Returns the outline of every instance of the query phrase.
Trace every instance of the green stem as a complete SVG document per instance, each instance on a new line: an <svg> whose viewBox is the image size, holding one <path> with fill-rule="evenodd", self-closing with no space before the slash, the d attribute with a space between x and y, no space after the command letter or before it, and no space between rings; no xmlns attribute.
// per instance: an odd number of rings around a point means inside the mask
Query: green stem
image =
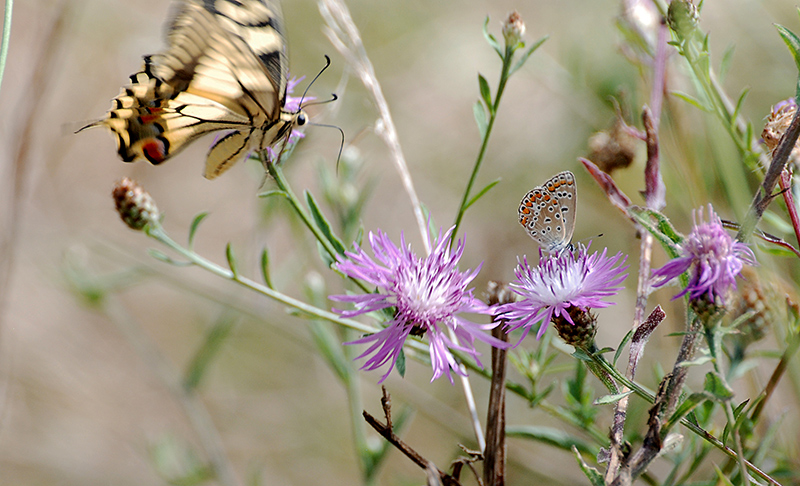
<svg viewBox="0 0 800 486"><path fill-rule="evenodd" d="M511 47L506 46L505 55L503 59L501 73L498 87L493 104L489 109L490 115L482 141L480 149L469 180L464 192L454 225L453 235L457 235L461 223L466 210L470 195L487 150L489 140L496 117L502 95L509 76L509 72L514 52ZM451 246L457 238L453 237L450 242Z"/></svg>
<svg viewBox="0 0 800 486"><path fill-rule="evenodd" d="M276 184L305 225L314 235L317 240L323 247L333 261L339 261L340 254L336 250L328 239L314 222L299 199L292 190L280 167L276 164L270 163L262 158L262 161L267 168L269 174L275 179ZM370 293L370 291L360 280L350 278L360 289L366 293Z"/></svg>
<svg viewBox="0 0 800 486"><path fill-rule="evenodd" d="M6 0L5 3L4 17L2 39L0 46L0 85L1 87L8 54L12 21L13 0Z"/></svg>
<svg viewBox="0 0 800 486"><path fill-rule="evenodd" d="M148 226L145 233L171 249L195 265L216 275L235 282L245 287L265 295L281 303L294 308L309 315L350 328L363 333L374 333L380 330L350 319L343 318L334 313L320 309L274 290L268 287L234 273L232 270L224 268L179 245L166 234L161 226Z"/></svg>

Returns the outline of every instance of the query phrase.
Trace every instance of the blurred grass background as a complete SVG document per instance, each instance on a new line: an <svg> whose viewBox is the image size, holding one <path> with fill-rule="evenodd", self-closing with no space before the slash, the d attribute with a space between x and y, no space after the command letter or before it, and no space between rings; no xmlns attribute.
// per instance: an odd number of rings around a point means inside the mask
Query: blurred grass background
<svg viewBox="0 0 800 486"><path fill-rule="evenodd" d="M152 458L167 475L191 459L163 452L199 449L198 439L179 404L129 338L126 329L139 329L178 371L185 370L208 329L222 321L231 323L229 335L200 386L201 395L240 479L259 478L266 485L359 484L359 472L352 447L345 393L312 346L305 321L288 315L281 307L195 269L176 269L149 258L150 240L126 228L115 213L110 195L112 183L126 175L141 181L166 215L165 228L181 240L196 213L211 211L196 239L196 251L224 265L225 243L231 242L242 262L242 272L256 277L259 249L269 246L276 285L297 296L307 273L322 270L301 251L314 245L280 214L269 214L256 196L262 177L257 163L241 164L211 183L200 176L210 139L198 142L161 167L117 160L113 141L102 129L75 135L71 132L102 114L143 55L160 51L170 2L153 0L31 0L15 4L9 63L0 95L0 133L3 258L0 362L0 485L165 484ZM633 230L585 175L575 159L587 153L587 137L613 123L612 97L618 97L636 121L650 88L620 52L619 1L374 2L361 0L348 3L389 103L418 192L439 226L450 226L480 144L471 109L478 95L477 72L483 73L495 89L499 62L482 37L481 27L488 14L490 30L499 36L499 22L514 8L525 18L529 43L548 33L551 37L509 83L478 186L500 177L503 182L468 212L462 227L468 237L463 269L485 262L475 287L482 290L489 279L511 280L517 255L535 255L536 246L518 226L516 211L521 195L559 170L574 170L581 186L575 237L630 254L629 292L617 298L618 305L601 313L598 344L614 347L628 330L633 310L638 241ZM316 112L318 120L340 126L364 157L363 179L377 184L362 217L365 229L387 231L396 241L401 231L422 252L413 216L384 146L371 131L377 115L359 82L351 80L338 90L347 68L321 31L321 19L313 0L284 1L292 74L311 77L322 67L324 53L334 58L332 66L311 89L321 99L336 90L340 101ZM793 1L707 1L700 24L710 37L714 65L732 44L737 49L724 84L733 98L749 86L743 113L759 131L771 105L794 94L795 68L772 23L799 30ZM719 167L738 165L738 154L715 120L674 97L668 100L662 133L663 166L668 192L666 214L686 232L691 209L712 201L723 218L736 219L747 209L752 193L725 194L719 183ZM404 439L443 469L458 455L457 442L475 447L459 388L441 380L429 385L430 369L411 361L405 380L394 374L386 382L397 406L408 404L417 411ZM510 484L572 484L582 477L567 453L516 440L510 442ZM317 167L334 165L339 143L337 131L312 126L286 169L293 185L318 193ZM653 368L661 360L669 368L678 339L663 336L680 328L680 317L661 326L640 369L639 380L654 387ZM404 458L394 453L385 467L381 485L421 484L422 474ZM787 441L797 440L797 390L770 404L785 415ZM553 422L550 418L509 396L509 424ZM615 177L638 204L644 158ZM379 416L379 373L363 374L364 407ZM762 261L764 273L778 268L781 279L796 281L797 263ZM690 84L681 85L682 60L674 56L670 64L678 89L693 93ZM654 296L673 317L682 313L664 291ZM480 411L484 414L487 382L474 378ZM738 169L751 189L756 178ZM631 423L643 422L641 403ZM100 313L98 301L115 311Z"/></svg>

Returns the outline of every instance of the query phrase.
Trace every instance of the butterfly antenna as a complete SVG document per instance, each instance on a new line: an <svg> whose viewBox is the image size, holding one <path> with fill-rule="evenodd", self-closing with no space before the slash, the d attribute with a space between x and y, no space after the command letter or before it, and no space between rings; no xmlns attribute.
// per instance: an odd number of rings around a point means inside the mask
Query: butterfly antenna
<svg viewBox="0 0 800 486"><path fill-rule="evenodd" d="M331 93L331 98L323 101L316 101L310 102L303 106L303 108L310 106L325 104L336 101L338 100L338 96L334 93Z"/></svg>
<svg viewBox="0 0 800 486"><path fill-rule="evenodd" d="M308 85L301 96L299 105L303 107L303 102L310 88L314 83L331 64L331 60L328 55L324 55L326 62L325 66L321 69Z"/></svg>
<svg viewBox="0 0 800 486"><path fill-rule="evenodd" d="M310 123L308 124L320 127L334 128L340 132L341 139L336 162L336 171L338 175L338 171L339 165L343 151L343 147L345 142L345 135L343 129L335 125L324 124L314 123Z"/></svg>

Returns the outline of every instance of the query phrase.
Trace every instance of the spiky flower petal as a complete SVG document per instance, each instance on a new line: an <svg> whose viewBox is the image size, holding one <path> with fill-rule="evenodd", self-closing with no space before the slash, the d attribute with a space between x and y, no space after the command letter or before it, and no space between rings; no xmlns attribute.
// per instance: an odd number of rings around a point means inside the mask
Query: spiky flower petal
<svg viewBox="0 0 800 486"><path fill-rule="evenodd" d="M603 308L614 304L603 299L616 295L621 288L620 284L627 276L625 262L626 257L621 253L609 258L606 250L589 255L587 247L580 245L573 251L565 251L558 255L544 255L540 250L540 264L536 267L529 266L525 257L515 270L517 280L509 285L521 298L516 302L503 305L498 309L508 321L509 330L524 328L523 339L533 327L538 325L537 338L541 338L552 320L558 317L564 318L571 324L575 324L570 316L570 308L576 307L586 311L591 308Z"/></svg>
<svg viewBox="0 0 800 486"><path fill-rule="evenodd" d="M370 344L369 348L356 359L368 357L362 369L375 370L389 362L389 369L381 378L380 382L384 381L394 366L405 342L409 335L428 335L430 355L433 372L432 381L445 374L452 383L451 370L459 374L463 373L450 350L457 350L478 359L479 354L474 345L476 339L500 348L508 345L482 331L495 327L497 323L482 325L465 320L457 315L464 312L490 314L492 309L473 296L473 290L467 287L480 270L461 272L457 266L465 248L462 240L457 243L454 250L449 249L452 230L440 235L431 243L432 251L427 257L419 258L401 236L400 248L396 246L385 233L379 231L368 236L374 259L360 248L346 254L348 259L337 263L336 267L347 276L362 280L377 288L377 293L362 295L331 295L332 300L353 303L355 310L333 310L346 317L392 308L393 316L382 331L345 344Z"/></svg>
<svg viewBox="0 0 800 486"><path fill-rule="evenodd" d="M713 210L712 206L708 204L708 221L705 220L702 207L693 213L694 223L693 229L681 246L681 256L670 261L662 267L654 271L653 275L657 280L654 286L658 288L689 270L689 284L673 298L678 298L688 293L690 300L704 300L715 305L724 303L730 291L736 288L736 277L741 272L744 265L755 265L756 261L752 250L744 243L734 240L723 227L720 219Z"/></svg>

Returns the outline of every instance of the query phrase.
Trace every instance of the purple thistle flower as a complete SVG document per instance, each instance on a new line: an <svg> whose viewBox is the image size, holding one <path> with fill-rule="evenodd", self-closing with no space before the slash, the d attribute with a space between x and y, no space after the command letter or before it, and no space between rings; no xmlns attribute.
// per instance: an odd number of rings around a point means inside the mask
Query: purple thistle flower
<svg viewBox="0 0 800 486"><path fill-rule="evenodd" d="M752 250L744 243L734 240L724 229L720 220L709 203L708 208L708 223L704 219L703 208L693 212L694 225L692 230L680 247L681 255L653 272L653 276L662 279L653 285L658 288L690 269L688 286L675 296L673 300L688 293L691 301L707 296L712 303L725 299L732 288L736 288L735 278L741 271L744 264L755 265L756 261Z"/></svg>
<svg viewBox="0 0 800 486"><path fill-rule="evenodd" d="M464 248L463 240L457 243L454 252L450 251L451 228L443 237L441 233L432 244L431 254L423 258L417 257L401 235L400 247L395 246L386 234L380 231L375 234L370 232L368 238L374 257L373 261L361 247L346 253L348 260L337 263L336 267L347 276L359 279L377 287L377 293L362 295L333 295L331 300L353 303L355 310L333 310L345 318L394 307L394 314L382 331L345 344L372 344L356 360L371 355L361 369L374 370L390 362L389 369L381 378L379 383L385 380L394 366L405 341L410 334L420 336L427 332L433 373L432 381L445 374L453 382L450 370L463 374L450 350L457 350L472 356L480 366L479 354L474 345L475 338L497 347L508 347L506 343L487 334L482 330L494 328L499 323L475 324L456 315L462 312L492 314L491 308L473 296L473 290L466 288L479 272L480 267L472 271L461 272L456 268Z"/></svg>
<svg viewBox="0 0 800 486"><path fill-rule="evenodd" d="M540 251L540 262L538 267L529 267L526 256L515 270L517 280L509 285L522 298L516 302L502 305L496 310L508 321L506 325L509 331L525 328L520 342L534 326L538 324L537 340L543 336L549 324L554 318L561 317L565 319L571 324L575 324L569 314L569 310L574 307L586 311L590 308L603 308L614 304L602 299L615 295L622 288L619 284L627 277L628 273L623 273L629 266L622 266L627 258L620 252L612 257L607 257L607 250L589 255L587 247L580 245L573 251L565 251L558 255L545 255Z"/></svg>

